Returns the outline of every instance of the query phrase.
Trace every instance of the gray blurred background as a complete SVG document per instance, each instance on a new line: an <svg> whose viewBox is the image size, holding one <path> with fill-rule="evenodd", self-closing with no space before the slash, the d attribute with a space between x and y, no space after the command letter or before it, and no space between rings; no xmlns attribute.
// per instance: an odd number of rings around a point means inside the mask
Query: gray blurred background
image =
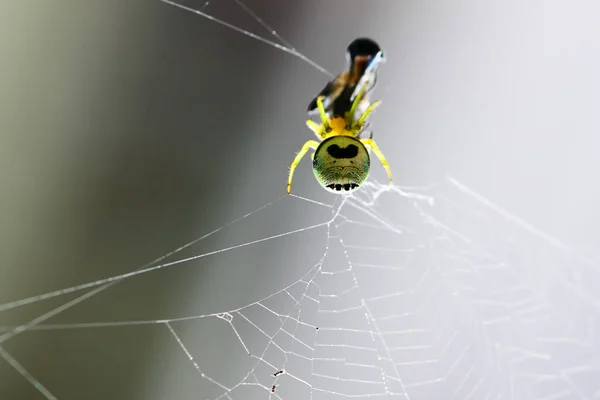
<svg viewBox="0 0 600 400"><path fill-rule="evenodd" d="M196 15L157 1L6 1L0 2L0 258L0 304L131 271L271 201L279 201L177 255L174 259L201 254L325 222L332 210L290 196L282 199L289 163L311 133L304 125L306 105L329 78L300 59ZM599 5L594 1L418 2L340 0L292 2L245 0L245 4L304 54L334 73L344 67L344 47L357 36L370 36L387 50L375 97L384 100L372 119L377 142L389 160L397 184L421 186L444 181L444 196L455 197L437 215L481 240L518 273L532 265L526 282L573 280L568 290L556 292L544 284L544 304L567 303L564 325L560 313L548 318L544 330L570 324L560 338L592 329L597 320L597 263L592 261L600 246L597 171L599 84ZM27 331L1 345L58 399L190 399L219 397L224 391L202 379L165 325L158 324L106 328ZM55 324L112 321L157 320L221 312L248 305L301 279L322 257L329 233L323 226L131 278L47 321ZM466 383L464 393L435 385L436 373L391 369L402 381L429 382L389 398L431 399L486 398L480 387L493 398L598 398L598 347L594 334L585 347L588 358L554 359L549 367L533 363L525 376L561 376L571 384L545 393L523 389L510 368L497 370L498 382ZM229 387L243 379L253 366L226 321L203 319L173 325L204 372ZM444 179L449 174L519 217L576 249L565 250L500 220L495 212L472 203ZM276 39L232 0L214 0L203 11L272 40ZM0 360L0 400L45 398L8 363ZM17 326L72 299L82 292L0 312L0 326ZM317 187L306 159L296 171L293 193L333 205L335 198ZM471 324L488 320L485 314L475 314L463 331L474 337L468 348L479 348L460 373L467 377L493 341ZM327 386L308 372L301 390L291 393L281 381L280 398L344 398L318 389ZM488 279L467 282L455 277L454 284L469 293L494 291ZM505 334L528 328L502 330L508 348L533 349L531 342ZM230 395L232 399L268 398L268 391L249 387ZM390 219L403 204L400 196L388 199L378 212ZM514 298L501 296L491 301L509 315ZM422 223L416 210L406 204L406 217ZM585 370L586 378L571 379L570 367ZM373 247L386 240L386 232L370 237ZM451 304L459 315L472 300ZM330 257L331 264L346 263L341 252ZM271 369L256 378L269 387ZM577 312L584 316L586 329L573 322ZM378 257L378 264L394 263L396 256ZM349 383L340 382L334 393L353 389ZM454 243L445 251L468 254ZM460 359L460 349L450 351L450 361ZM535 246L536 254L526 259L520 256ZM405 245L396 235L388 247ZM374 178L385 176L374 162ZM188 0L187 5L200 8L204 2ZM382 313L391 315L403 301ZM360 240L365 232L347 232ZM520 284L506 283L507 293ZM258 314L250 319L268 325ZM325 375L342 376L342 372L331 370ZM545 267L557 273L547 279ZM374 273L365 279L387 279ZM405 290L386 287L389 294ZM369 263L367 252L357 256Z"/></svg>

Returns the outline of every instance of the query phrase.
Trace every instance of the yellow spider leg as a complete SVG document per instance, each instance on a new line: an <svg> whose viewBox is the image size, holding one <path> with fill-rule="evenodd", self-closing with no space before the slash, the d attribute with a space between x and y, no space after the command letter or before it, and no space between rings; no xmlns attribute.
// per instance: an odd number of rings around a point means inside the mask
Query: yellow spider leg
<svg viewBox="0 0 600 400"><path fill-rule="evenodd" d="M346 115L346 122L349 129L351 128L355 113L359 103L363 96L366 88L367 87L363 86L355 98L353 102L350 110Z"/></svg>
<svg viewBox="0 0 600 400"><path fill-rule="evenodd" d="M307 119L306 124L310 130L312 130L319 138L323 138L324 137L323 132L321 126L312 120L308 120Z"/></svg>
<svg viewBox="0 0 600 400"><path fill-rule="evenodd" d="M371 148L380 161L382 165L386 171L390 184L392 181L392 175L391 170L388 163L386 159L373 139L361 139L361 142L365 145Z"/></svg>
<svg viewBox="0 0 600 400"><path fill-rule="evenodd" d="M357 127L362 127L364 124L368 116L373 112L375 108L381 104L381 100L376 100L378 101L373 102L365 111L359 119L357 123Z"/></svg>
<svg viewBox="0 0 600 400"><path fill-rule="evenodd" d="M303 157L308 151L310 149L316 149L320 143L314 140L310 140L305 143L300 151L296 156L291 164L290 169L287 187L287 194L289 194L291 190L291 186L294 172L297 166L300 162Z"/></svg>
<svg viewBox="0 0 600 400"><path fill-rule="evenodd" d="M317 104L319 111L322 123L323 126L326 131L331 129L330 128L330 120L325 110L323 103L324 96L319 96L317 99Z"/></svg>

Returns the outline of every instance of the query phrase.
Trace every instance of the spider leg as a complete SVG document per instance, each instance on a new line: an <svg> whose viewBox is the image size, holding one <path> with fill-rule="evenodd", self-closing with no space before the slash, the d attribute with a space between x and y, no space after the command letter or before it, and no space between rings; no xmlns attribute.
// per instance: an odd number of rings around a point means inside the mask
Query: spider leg
<svg viewBox="0 0 600 400"><path fill-rule="evenodd" d="M392 175L391 170L388 163L386 159L377 145L373 139L361 139L361 141L364 145L373 150L373 151L380 161L386 171L390 184L392 181Z"/></svg>
<svg viewBox="0 0 600 400"><path fill-rule="evenodd" d="M319 96L317 99L317 104L323 127L326 132L330 129L330 120L326 112L323 102L324 98L323 96Z"/></svg>
<svg viewBox="0 0 600 400"><path fill-rule="evenodd" d="M310 119L305 122L308 128L314 132L318 138L323 139L326 137L327 132L331 131L331 121L329 117L326 112L323 102L324 98L323 96L319 96L316 100L317 108L319 112L322 124L320 125Z"/></svg>
<svg viewBox="0 0 600 400"><path fill-rule="evenodd" d="M373 112L375 108L381 104L381 100L376 100L378 101L373 102L365 111L362 115L357 122L357 127L362 127L364 124L368 116Z"/></svg>
<svg viewBox="0 0 600 400"><path fill-rule="evenodd" d="M325 136L324 132L321 126L312 120L308 119L306 122L307 127L315 133L318 138L323 139Z"/></svg>
<svg viewBox="0 0 600 400"><path fill-rule="evenodd" d="M300 151L296 156L291 164L290 169L287 187L287 194L289 194L291 190L291 186L294 172L296 168L305 154L307 153L309 149L316 149L320 143L314 140L310 140L305 143Z"/></svg>
<svg viewBox="0 0 600 400"><path fill-rule="evenodd" d="M353 101L350 109L346 114L346 119L347 129L350 130L354 121L354 116L358 107L359 104L363 98L364 95L366 90L366 86L364 84L360 89L358 93L355 97Z"/></svg>
<svg viewBox="0 0 600 400"><path fill-rule="evenodd" d="M337 88L334 81L330 81L316 97L310 103L307 108L307 113L311 114L318 110L317 99L322 96L324 99L325 106L328 106L331 102L332 95L333 95Z"/></svg>
<svg viewBox="0 0 600 400"><path fill-rule="evenodd" d="M356 137L360 139L363 139L359 136L363 135L363 133L368 133L368 137L369 139L373 139L374 134L374 130L370 128L372 127L371 126L369 122L366 122L361 130L359 131L358 132ZM367 136L363 137L364 138Z"/></svg>

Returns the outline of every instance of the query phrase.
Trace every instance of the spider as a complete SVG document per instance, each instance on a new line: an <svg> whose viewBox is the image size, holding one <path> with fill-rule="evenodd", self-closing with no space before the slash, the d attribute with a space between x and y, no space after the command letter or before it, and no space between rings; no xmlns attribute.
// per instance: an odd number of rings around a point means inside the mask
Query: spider
<svg viewBox="0 0 600 400"><path fill-rule="evenodd" d="M387 161L373 139L369 138L360 139L359 137L365 126L367 117L381 102L380 100L373 102L356 121L354 115L366 89L364 85L355 98L349 111L345 113L345 117L335 116L330 119L326 112L323 102L324 96L319 96L316 101L322 123L320 125L309 119L306 123L321 141L308 140L293 160L290 169L286 193L290 193L293 176L295 169L309 149L315 150L312 156L313 162L313 172L318 182L328 191L335 193L349 193L357 190L366 179L370 169L370 161L369 150L373 151L385 169L391 183L392 175Z"/></svg>

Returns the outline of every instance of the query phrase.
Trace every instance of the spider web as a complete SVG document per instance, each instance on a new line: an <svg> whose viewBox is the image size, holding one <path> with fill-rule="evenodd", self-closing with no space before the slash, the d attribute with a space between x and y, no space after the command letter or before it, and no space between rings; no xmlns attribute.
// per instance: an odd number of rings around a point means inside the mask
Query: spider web
<svg viewBox="0 0 600 400"><path fill-rule="evenodd" d="M5 350L3 344L23 334L110 329L135 330L148 325L163 332L173 345L168 350L169 362L184 362L189 372L189 394L169 397L219 399L342 399L346 398L425 399L600 399L600 360L600 337L595 330L600 310L598 263L513 216L450 176L443 181L424 188L408 188L380 183L372 178L357 194L337 198L333 205L294 195L272 201L214 230L135 271L0 305L0 312L71 295L69 301L21 325L1 327L0 356L47 399L63 398L44 385L43 379L33 376L15 355ZM260 260L260 251L268 251L270 246L294 247L300 235L315 237L299 275L246 305L208 313L157 319L123 320L114 323L110 317L82 323L65 322L49 324L49 320L121 282L131 282L165 269L244 251L250 260ZM315 220L265 236L253 237L251 229L257 218L279 218L291 211L314 216ZM294 50L243 3L236 3L270 31L282 45L225 23L229 27L299 57L320 69L316 64ZM204 251L195 249L230 229L249 231L247 239ZM166 398L154 392L143 398ZM214 20L201 9L194 12Z"/></svg>
<svg viewBox="0 0 600 400"><path fill-rule="evenodd" d="M326 236L318 258L298 279L259 300L235 309L161 320L51 324L29 324L19 328L5 328L1 343L26 329L40 331L159 325L169 332L180 353L199 376L195 390L201 398L217 399L276 398L285 399L378 398L521 399L591 399L600 397L597 383L592 379L599 371L598 353L600 342L595 330L600 304L597 293L598 266L563 244L517 219L450 177L442 183L420 190L370 183L356 195L329 205L298 197L289 198L299 206L323 208L330 216L319 223L187 258L163 262L138 271L49 294L2 305L2 311L46 298L102 285L216 254L287 239L306 233ZM227 347L216 350L233 367L226 375L212 360L197 356L212 337L194 338L200 332L206 332L208 324L218 327L218 334L226 336ZM48 398L56 398L4 351L2 355ZM235 221L236 226L257 213L269 213L276 205L276 201Z"/></svg>

